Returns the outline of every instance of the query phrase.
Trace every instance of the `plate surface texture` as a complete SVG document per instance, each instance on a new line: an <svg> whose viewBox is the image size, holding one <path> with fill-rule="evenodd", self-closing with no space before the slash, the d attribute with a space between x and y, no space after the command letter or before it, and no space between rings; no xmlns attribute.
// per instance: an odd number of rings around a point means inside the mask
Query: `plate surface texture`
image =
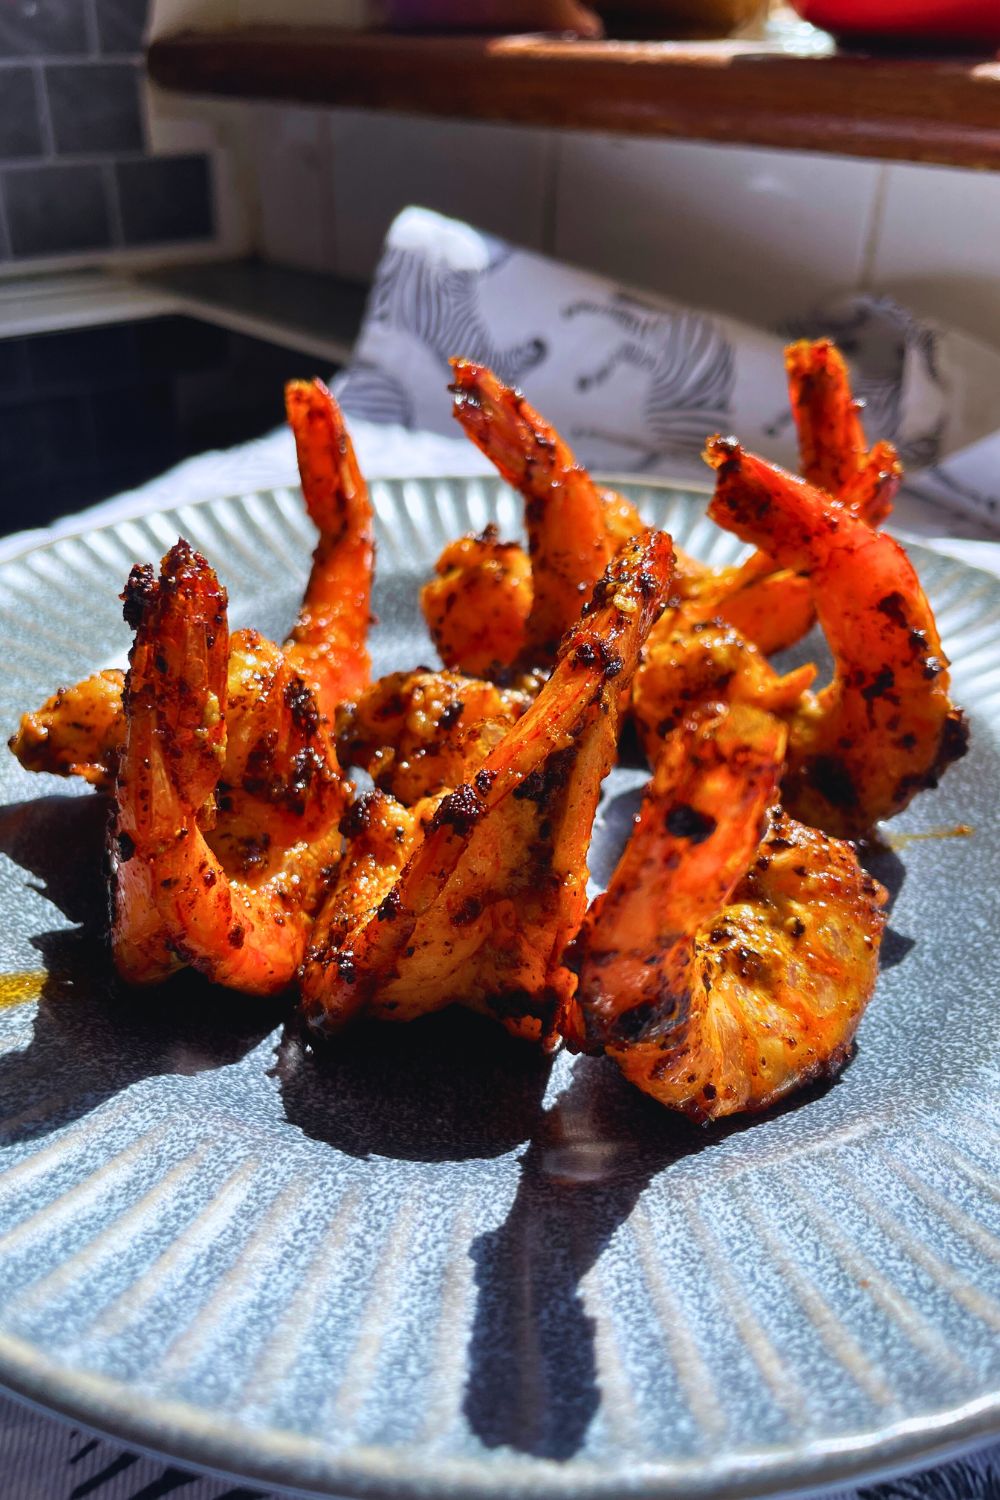
<svg viewBox="0 0 1000 1500"><path fill-rule="evenodd" d="M972 827L970 836L917 838L874 853L870 865L895 896L879 986L843 1079L757 1121L701 1130L643 1100L605 1062L540 1057L469 1014L354 1032L319 1062L283 1034L281 1007L214 992L190 975L142 997L116 994L101 941L100 798L0 760L0 1383L128 1441L265 1484L359 1496L768 1496L916 1463L982 1439L1000 1428L999 958L1000 582L961 564L914 548L972 725L972 752L892 826L894 835ZM28 552L0 567L3 735L57 686L124 659L129 641L117 597L133 561L157 559L181 532L212 560L230 590L232 619L281 637L293 616L314 539L295 491L228 499L112 526ZM445 540L497 518L508 536L519 531L519 504L500 484L478 480L380 483L376 671L434 660L417 608L417 591ZM685 548L721 565L740 549L705 521L703 497L665 487L623 486ZM607 783L591 866L600 882L636 808L642 773L622 768Z"/></svg>

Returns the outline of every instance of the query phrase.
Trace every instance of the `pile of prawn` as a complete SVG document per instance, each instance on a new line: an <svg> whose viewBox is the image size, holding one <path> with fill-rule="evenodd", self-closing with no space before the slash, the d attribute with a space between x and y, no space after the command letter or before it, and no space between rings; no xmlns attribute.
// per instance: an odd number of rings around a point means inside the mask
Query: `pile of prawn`
<svg viewBox="0 0 1000 1500"><path fill-rule="evenodd" d="M10 746L25 768L85 778L109 798L110 943L117 971L129 985L153 985L190 966L220 985L263 996L296 986L302 1015L315 1035L330 1037L357 1015L404 1022L457 1003L477 1009L532 1044L609 1055L641 1090L698 1121L764 1108L813 1079L835 1075L852 1054L856 1029L875 986L887 893L861 868L854 843L902 809L965 751L967 736L929 604L904 550L881 530L902 474L891 444L867 444L842 357L828 340L793 345L785 352L802 478L746 452L734 438L710 437L704 454L717 479L709 516L756 549L742 565L714 571L682 553L620 496L594 483L557 431L484 365L453 360L454 416L525 502L526 549L488 529L447 545L419 601L443 665L372 679L368 645L375 547L372 508L338 404L320 381L290 383L285 394L306 505L320 535L300 613L281 646L251 629L229 632L226 592L210 564L181 538L159 564L134 566L121 598L134 636L127 672L104 672L57 693L23 721ZM599 796L630 718L651 766L642 806L605 893L588 903L588 852ZM833 680L816 693L814 665L781 674L769 660L819 622L834 660ZM347 773L366 772L370 789L358 793Z"/></svg>

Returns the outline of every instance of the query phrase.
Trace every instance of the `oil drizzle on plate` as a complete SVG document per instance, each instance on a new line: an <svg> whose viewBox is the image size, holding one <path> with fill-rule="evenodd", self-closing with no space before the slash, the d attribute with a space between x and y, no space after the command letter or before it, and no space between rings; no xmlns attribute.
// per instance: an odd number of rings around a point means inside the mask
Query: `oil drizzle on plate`
<svg viewBox="0 0 1000 1500"><path fill-rule="evenodd" d="M28 1003L39 998L47 977L46 971L26 971L0 975L0 1010Z"/></svg>
<svg viewBox="0 0 1000 1500"><path fill-rule="evenodd" d="M884 842L891 849L898 852L914 842L928 840L948 839L970 837L973 833L973 828L966 824L958 824L949 828L935 828L923 831L890 833L884 834Z"/></svg>

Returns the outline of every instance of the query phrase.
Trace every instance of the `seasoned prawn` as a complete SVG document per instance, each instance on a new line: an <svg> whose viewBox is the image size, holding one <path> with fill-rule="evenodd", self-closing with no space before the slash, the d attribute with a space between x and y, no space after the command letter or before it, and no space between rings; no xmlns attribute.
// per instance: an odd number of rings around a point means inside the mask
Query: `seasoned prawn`
<svg viewBox="0 0 1000 1500"><path fill-rule="evenodd" d="M316 695L322 713L331 719L338 704L357 695L369 681L370 665L366 646L374 550L371 506L338 405L321 381L290 383L286 388L286 408L296 439L303 491L309 513L320 532L307 588L295 626L283 649L288 666L304 677ZM9 746L27 770L81 776L105 792L112 786L116 753L124 742L125 729L121 698L124 673L110 670L58 691L37 712L25 715ZM231 705L229 727L232 734L240 708L253 698L251 677Z"/></svg>
<svg viewBox="0 0 1000 1500"><path fill-rule="evenodd" d="M253 993L274 993L290 983L303 956L310 922L340 849L338 823L348 793L321 729L321 717L311 689L270 644L248 631L230 655L225 591L204 559L181 540L165 556L158 580L150 567L134 567L124 598L126 618L136 631L124 697L127 732L116 781L110 844L113 898L112 948L118 970L128 982L150 984L188 963L221 984ZM227 755L228 697L253 683L253 702ZM223 827L216 823L219 807L227 814ZM231 781L222 780L229 759Z"/></svg>
<svg viewBox="0 0 1000 1500"><path fill-rule="evenodd" d="M829 339L792 343L785 352L791 405L798 430L801 472L811 484L821 487L873 528L888 516L902 477L902 467L892 444L878 441L869 451L860 418L861 404L853 399L845 361ZM737 566L712 571L688 558L681 558L676 592L690 618L721 617L767 654L786 648L806 634L816 619L808 580L791 568L780 568L763 548Z"/></svg>
<svg viewBox="0 0 1000 1500"><path fill-rule="evenodd" d="M378 789L362 793L345 811L339 827L346 843L328 892L311 932L304 963L306 973L320 973L332 953L342 950L352 929L366 921L388 896L439 805L440 797L427 798L413 808L405 807L391 795Z"/></svg>
<svg viewBox="0 0 1000 1500"><path fill-rule="evenodd" d="M500 541L497 527L492 523L478 536L466 536L448 544L435 564L435 576L420 590L421 609L443 664L474 677L499 677L519 661L525 652L527 625L533 600L532 564L518 543Z"/></svg>
<svg viewBox="0 0 1000 1500"><path fill-rule="evenodd" d="M446 549L438 563L439 577L424 589L422 600L426 620L445 664L473 674L494 675L493 660L503 668L517 661L540 665L551 660L555 641L576 616L581 591L587 591L612 555L645 528L634 506L614 491L597 486L561 437L514 389L503 384L487 367L453 359L454 414L466 432L525 499L529 553L505 543L502 558L476 538L465 538ZM725 617L769 652L791 643L808 630L813 618L807 585L787 569L777 572L767 555L758 555L739 567L715 571L678 552L674 591L694 618ZM471 652L461 645L467 637L475 642Z"/></svg>
<svg viewBox="0 0 1000 1500"><path fill-rule="evenodd" d="M846 363L832 340L825 338L813 341L801 340L786 347L785 358L791 403L799 438L800 472L810 484L841 500L852 512L874 528L889 515L903 472L895 447L883 440L868 450L860 415L863 404L853 398Z"/></svg>
<svg viewBox="0 0 1000 1500"><path fill-rule="evenodd" d="M305 1014L320 1027L338 1026L362 1009L385 1019L407 1020L457 1002L496 1016L513 1033L550 1044L574 982L561 957L586 907L586 856L601 783L614 759L619 723L639 651L668 588L673 558L669 539L659 532L630 543L599 583L580 623L564 638L554 672L533 703L490 752L471 779L444 797L399 877L377 907L349 925L339 941L324 949L314 945L302 974Z"/></svg>
<svg viewBox="0 0 1000 1500"><path fill-rule="evenodd" d="M465 782L511 725L526 711L540 684L531 678L518 688L502 689L489 682L451 672L415 671L391 673L372 684L355 704L346 706L337 717L337 747L341 763L368 771L377 785L408 806Z"/></svg>
<svg viewBox="0 0 1000 1500"><path fill-rule="evenodd" d="M863 836L878 821L902 810L920 789L933 786L946 767L967 750L967 728L961 712L950 700L948 669L932 612L913 567L900 545L883 533L877 532L828 495L744 450L734 440L715 437L708 443L705 458L717 471L717 486L708 514L721 525L755 545L767 548L781 565L795 568L809 578L816 610L835 662L834 680L817 695L806 694L790 722L788 768L783 784L783 802L796 817L843 837Z"/></svg>
<svg viewBox="0 0 1000 1500"><path fill-rule="evenodd" d="M294 667L314 689L321 712L331 719L340 703L355 698L370 680L370 661L367 648L374 555L373 513L366 486L338 405L322 380L288 382L285 392L287 418L294 434L303 493L309 514L320 533L303 602L285 649Z"/></svg>
<svg viewBox="0 0 1000 1500"><path fill-rule="evenodd" d="M550 661L563 634L579 616L581 606L617 549L609 536L601 494L559 434L529 404L519 392L503 384L486 366L459 359L452 360L454 413L467 434L495 465L504 479L524 496L533 585L531 607L525 627L525 657L533 663Z"/></svg>
<svg viewBox="0 0 1000 1500"><path fill-rule="evenodd" d="M104 792L113 784L115 759L124 741L125 727L122 705L123 672L115 669L98 673L69 688L61 688L37 710L23 715L18 730L9 742L11 750L26 770L82 778Z"/></svg>
<svg viewBox="0 0 1000 1500"><path fill-rule="evenodd" d="M785 726L761 710L739 704L728 710L702 709L666 742L633 832L606 892L593 903L569 956L580 982L566 1025L567 1040L576 1049L606 1051L634 1084L663 1103L700 1121L767 1106L813 1079L835 1075L851 1055L854 1033L875 986L886 892L860 868L853 848L793 821L774 806L785 743Z"/></svg>
<svg viewBox="0 0 1000 1500"><path fill-rule="evenodd" d="M723 620L689 621L683 608L666 612L651 633L634 681L632 708L650 764L657 762L663 741L699 703L749 703L784 718L796 713L817 671L810 663L783 675L778 673L756 646Z"/></svg>

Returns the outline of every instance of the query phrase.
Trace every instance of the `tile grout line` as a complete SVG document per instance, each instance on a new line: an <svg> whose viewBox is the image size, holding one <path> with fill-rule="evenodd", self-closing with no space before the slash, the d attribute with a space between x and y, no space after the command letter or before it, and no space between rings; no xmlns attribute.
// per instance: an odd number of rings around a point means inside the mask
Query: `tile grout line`
<svg viewBox="0 0 1000 1500"><path fill-rule="evenodd" d="M101 163L101 171L108 210L112 246L117 248L126 247L115 160L109 160Z"/></svg>
<svg viewBox="0 0 1000 1500"><path fill-rule="evenodd" d="M28 68L37 63L65 68L90 68L96 63L109 66L144 63L143 53L123 52L75 54L47 54L28 57L22 56L0 57L0 77L6 71Z"/></svg>
<svg viewBox="0 0 1000 1500"><path fill-rule="evenodd" d="M55 136L45 74L45 64L40 61L35 63L33 69L37 114L41 128L43 149L42 156L42 164L47 164L56 158Z"/></svg>
<svg viewBox="0 0 1000 1500"><path fill-rule="evenodd" d="M558 209L558 188L561 159L561 133L553 131L546 133L543 139L543 165L542 244L543 253L551 256L555 255Z"/></svg>
<svg viewBox="0 0 1000 1500"><path fill-rule="evenodd" d="M211 155L211 150L193 150L174 153L155 154L150 151L132 150L128 151L91 152L78 154L65 153L25 158L0 158L0 170L11 172L24 171L53 166L102 166L110 160L132 163L179 157L197 157Z"/></svg>
<svg viewBox="0 0 1000 1500"><path fill-rule="evenodd" d="M100 48L96 0L83 0L84 13L88 51L92 57L100 55Z"/></svg>
<svg viewBox="0 0 1000 1500"><path fill-rule="evenodd" d="M0 260L14 260L14 250L10 232L3 181L0 179Z"/></svg>
<svg viewBox="0 0 1000 1500"><path fill-rule="evenodd" d="M888 189L888 164L880 164L873 196L870 217L862 252L860 270L858 280L858 292L871 292L876 260L884 224L885 206Z"/></svg>

